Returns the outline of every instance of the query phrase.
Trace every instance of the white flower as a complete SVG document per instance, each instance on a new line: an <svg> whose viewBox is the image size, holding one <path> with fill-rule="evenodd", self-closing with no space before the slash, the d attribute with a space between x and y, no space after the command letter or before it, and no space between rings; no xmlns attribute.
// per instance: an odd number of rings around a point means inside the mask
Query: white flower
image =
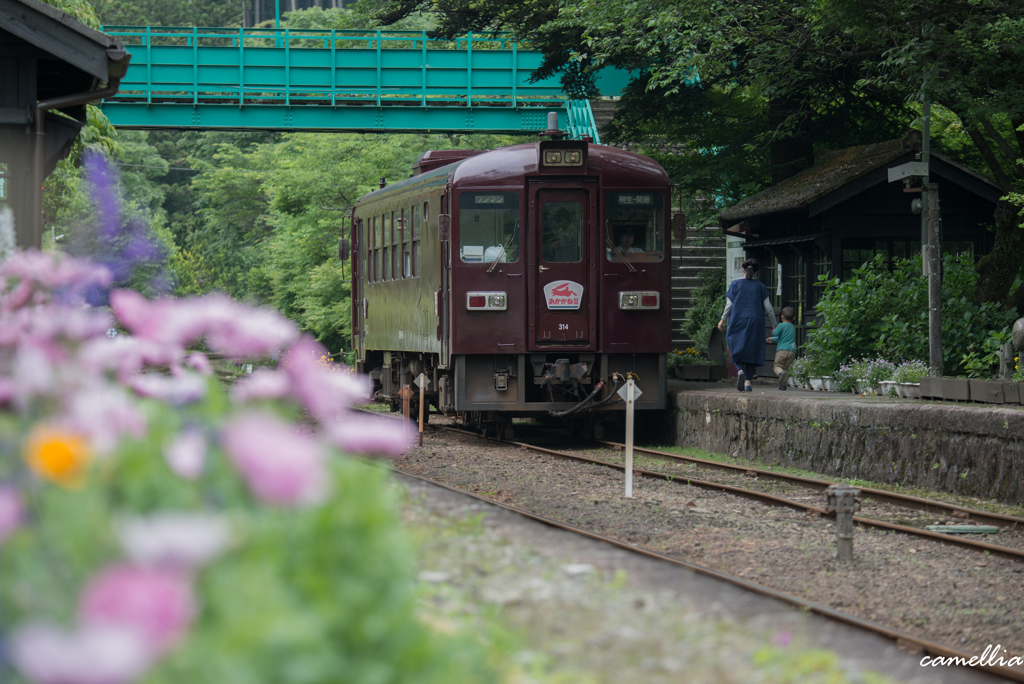
<svg viewBox="0 0 1024 684"><path fill-rule="evenodd" d="M137 564L150 566L154 565L189 570L195 569L207 563L221 553L231 541L232 531L228 520L221 516L197 513L165 513L147 517L132 517L121 520L116 526L116 534L127 556Z"/></svg>
<svg viewBox="0 0 1024 684"><path fill-rule="evenodd" d="M72 632L50 624L34 623L14 629L9 644L11 659L18 671L34 684L126 684L139 678L152 663L152 652L141 637L129 628L106 625L89 625Z"/></svg>

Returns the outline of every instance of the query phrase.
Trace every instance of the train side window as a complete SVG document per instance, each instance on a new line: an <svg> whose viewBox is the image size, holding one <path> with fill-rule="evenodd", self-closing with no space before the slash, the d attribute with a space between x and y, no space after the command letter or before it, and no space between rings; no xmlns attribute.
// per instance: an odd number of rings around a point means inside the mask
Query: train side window
<svg viewBox="0 0 1024 684"><path fill-rule="evenodd" d="M377 252L376 217L372 217L368 220L369 240L368 247L370 252L369 256L370 264L368 281L372 282L376 282L379 269L378 266Z"/></svg>
<svg viewBox="0 0 1024 684"><path fill-rule="evenodd" d="M392 239L391 232L391 227L387 222L387 214L381 216L382 230L382 243L383 247L382 251L383 267L382 277L385 281L391 279L391 245Z"/></svg>
<svg viewBox="0 0 1024 684"><path fill-rule="evenodd" d="M423 204L423 213L422 218L423 222L427 222L429 219L429 201L425 201Z"/></svg>
<svg viewBox="0 0 1024 684"><path fill-rule="evenodd" d="M360 265L360 274L361 280L365 282L367 279L367 261L366 252L367 250L366 233L363 219L359 219L357 223L357 240L358 258Z"/></svg>
<svg viewBox="0 0 1024 684"><path fill-rule="evenodd" d="M383 224L383 216L378 217L374 217L375 225L375 243L376 247L375 252L375 282L382 282L382 246Z"/></svg>
<svg viewBox="0 0 1024 684"><path fill-rule="evenodd" d="M412 206L411 226L413 277L419 277L421 273L420 238L421 226L421 221L420 206ZM426 202L423 206L426 207Z"/></svg>
<svg viewBox="0 0 1024 684"><path fill-rule="evenodd" d="M459 230L460 258L465 263L517 262L520 254L519 207L519 196L513 192L482 192L466 191L461 194L459 202Z"/></svg>
<svg viewBox="0 0 1024 684"><path fill-rule="evenodd" d="M403 278L407 278L412 277L411 266L411 227L408 225L411 220L411 210L407 210L403 208L401 211L402 243Z"/></svg>
<svg viewBox="0 0 1024 684"><path fill-rule="evenodd" d="M607 260L618 262L625 260L632 262L659 262L663 260L665 252L665 238L663 204L663 194L656 192L608 192L605 203L606 233L605 237L613 246L606 247Z"/></svg>

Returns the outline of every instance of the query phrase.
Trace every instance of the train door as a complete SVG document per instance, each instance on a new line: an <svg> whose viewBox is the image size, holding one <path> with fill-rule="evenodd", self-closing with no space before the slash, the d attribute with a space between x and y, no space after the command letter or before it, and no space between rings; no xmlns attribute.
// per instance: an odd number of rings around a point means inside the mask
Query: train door
<svg viewBox="0 0 1024 684"><path fill-rule="evenodd" d="M366 237L366 231L363 219L357 219L353 211L350 219L351 237L351 249L352 283L353 287L352 298L352 322L353 346L358 361L365 361L365 322L363 313L365 293L364 283L367 274Z"/></svg>
<svg viewBox="0 0 1024 684"><path fill-rule="evenodd" d="M531 238L532 268L530 325L532 332L531 349L565 348L583 351L596 348L596 302L594 254L598 247L594 242L592 226L596 218L596 188L594 184L578 183L556 185L531 185Z"/></svg>

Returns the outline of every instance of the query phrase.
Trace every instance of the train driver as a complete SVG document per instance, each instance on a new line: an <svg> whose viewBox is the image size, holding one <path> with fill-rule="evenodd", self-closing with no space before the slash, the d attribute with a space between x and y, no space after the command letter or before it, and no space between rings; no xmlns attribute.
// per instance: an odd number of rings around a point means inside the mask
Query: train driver
<svg viewBox="0 0 1024 684"><path fill-rule="evenodd" d="M610 260L617 254L638 253L645 253L645 250L634 246L634 233L632 228L625 227L619 236L619 242L615 249L608 248L608 256Z"/></svg>

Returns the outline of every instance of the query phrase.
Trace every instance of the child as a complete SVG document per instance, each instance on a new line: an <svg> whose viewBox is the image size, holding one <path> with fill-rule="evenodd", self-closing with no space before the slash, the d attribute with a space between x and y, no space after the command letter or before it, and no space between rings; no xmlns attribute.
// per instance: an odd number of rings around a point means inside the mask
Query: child
<svg viewBox="0 0 1024 684"><path fill-rule="evenodd" d="M777 343L774 361L774 370L778 376L780 390L786 390L786 382L788 378L788 370L796 358L796 346L795 342L796 332L793 323L795 319L795 310L791 307L784 307L781 312L782 321L772 332L772 336L766 339L767 343Z"/></svg>

